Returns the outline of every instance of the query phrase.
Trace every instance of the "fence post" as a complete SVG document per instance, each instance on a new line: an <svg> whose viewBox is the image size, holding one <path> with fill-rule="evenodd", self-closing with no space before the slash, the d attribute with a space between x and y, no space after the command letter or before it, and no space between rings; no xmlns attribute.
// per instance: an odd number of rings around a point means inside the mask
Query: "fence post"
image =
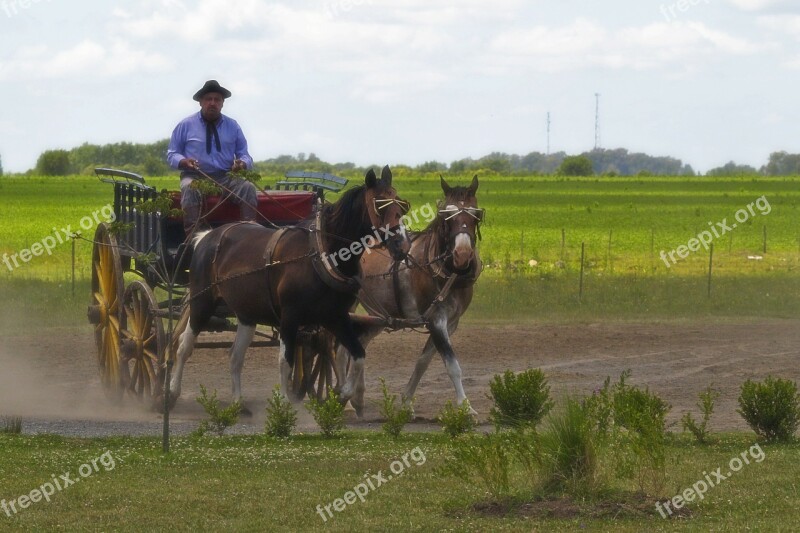
<svg viewBox="0 0 800 533"><path fill-rule="evenodd" d="M579 297L579 302L582 302L583 287L584 275L585 251L585 244L583 241L581 244L581 255L580 274Z"/></svg>
<svg viewBox="0 0 800 533"><path fill-rule="evenodd" d="M715 244L711 243L710 248L709 258L708 277L708 286L707 293L709 299L711 297L712 283L712 279L713 257L714 245Z"/></svg>

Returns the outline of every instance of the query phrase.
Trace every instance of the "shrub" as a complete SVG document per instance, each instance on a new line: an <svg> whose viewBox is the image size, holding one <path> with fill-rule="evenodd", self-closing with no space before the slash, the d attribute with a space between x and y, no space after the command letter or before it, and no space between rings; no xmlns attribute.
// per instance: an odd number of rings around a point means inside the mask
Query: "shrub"
<svg viewBox="0 0 800 533"><path fill-rule="evenodd" d="M480 480L493 497L497 499L508 493L510 485L509 476L512 446L508 441L510 435L496 433L479 436L474 435L463 439L458 439L452 442L451 455L446 461L442 468L441 473L452 475L471 485L476 477Z"/></svg>
<svg viewBox="0 0 800 533"><path fill-rule="evenodd" d="M265 424L265 431L268 436L279 438L288 438L291 434L296 426L297 422L297 413L291 403L280 391L280 387L277 384L273 391L272 397L268 400L266 410L267 417Z"/></svg>
<svg viewBox="0 0 800 533"><path fill-rule="evenodd" d="M709 433L707 426L714 409L715 403L720 394L709 385L706 390L700 393L698 407L701 411L703 415L702 421L698 424L689 412L685 413L682 419L682 424L684 431L691 432L699 444L707 444L710 440Z"/></svg>
<svg viewBox="0 0 800 533"><path fill-rule="evenodd" d="M22 431L22 419L19 417L3 417L2 424L0 427L0 433L13 434L20 434Z"/></svg>
<svg viewBox="0 0 800 533"><path fill-rule="evenodd" d="M491 410L490 416L496 427L507 426L517 427L526 426L535 427L554 405L549 396L550 390L544 375L539 369L529 369L518 374L508 370L502 375L495 375L490 384L490 399L494 401L494 406Z"/></svg>
<svg viewBox="0 0 800 533"><path fill-rule="evenodd" d="M584 400L583 405L588 419L597 436L598 445L607 449L616 476L636 479L642 492L659 492L663 489L666 478L666 416L671 407L659 397L648 390L629 385L626 381L631 375L630 369L621 374L619 381L612 386L610 382L610 377L605 380L603 387Z"/></svg>
<svg viewBox="0 0 800 533"><path fill-rule="evenodd" d="M338 436L345 426L344 421L344 405L340 403L339 398L333 390L329 388L329 394L326 400L320 401L316 398L312 398L306 406L321 430L322 434L325 438L332 438Z"/></svg>
<svg viewBox="0 0 800 533"><path fill-rule="evenodd" d="M395 439L397 439L404 427L413 417L412 401L402 401L398 407L397 403L397 395L389 395L384 377L380 379L383 397L382 401L378 402L380 414L386 419L382 427L385 433Z"/></svg>
<svg viewBox="0 0 800 533"><path fill-rule="evenodd" d="M549 491L565 489L574 493L592 489L595 484L597 468L597 449L592 422L583 406L576 400L568 399L563 412L549 419L547 431L541 435L541 461L545 476L545 486Z"/></svg>
<svg viewBox="0 0 800 533"><path fill-rule="evenodd" d="M768 442L784 442L792 440L800 424L800 397L795 383L791 381L768 376L765 381L760 383L747 380L742 386L738 402L740 407L737 411L745 420L758 436Z"/></svg>
<svg viewBox="0 0 800 533"><path fill-rule="evenodd" d="M475 418L470 412L470 405L468 400L464 400L460 406L454 407L452 401L448 401L443 409L439 414L438 419L445 433L454 438L460 435L474 431L477 424Z"/></svg>
<svg viewBox="0 0 800 533"><path fill-rule="evenodd" d="M631 370L625 370L620 376L619 382L611 386L607 377L602 388L594 392L593 396L584 400L584 405L590 418L598 431L601 435L606 435L613 426L620 426L639 433L654 431L664 434L666 429L666 415L672 407L659 397L647 389L643 390L635 386L631 386L625 381L631 376Z"/></svg>
<svg viewBox="0 0 800 533"><path fill-rule="evenodd" d="M236 424L238 420L241 409L241 405L238 401L233 403L225 409L220 409L216 389L209 398L206 388L200 384L201 396L197 398L197 401L204 409L209 418L201 422L200 426L196 429L196 434L202 436L210 430L220 436L224 433L227 428Z"/></svg>

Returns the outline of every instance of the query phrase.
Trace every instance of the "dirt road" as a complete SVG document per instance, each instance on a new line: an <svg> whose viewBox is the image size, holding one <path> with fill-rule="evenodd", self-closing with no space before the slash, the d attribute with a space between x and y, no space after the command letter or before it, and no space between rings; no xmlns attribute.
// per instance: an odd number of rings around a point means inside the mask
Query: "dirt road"
<svg viewBox="0 0 800 533"><path fill-rule="evenodd" d="M687 409L696 411L697 394L711 383L722 392L711 427L716 430L747 429L735 409L740 384L748 378L762 378L769 374L800 381L800 322L796 320L761 320L729 322L607 323L556 325L532 324L510 325L463 325L453 339L462 366L466 393L482 419L486 418L491 404L486 397L491 376L507 369L517 371L539 366L547 375L554 396L589 393L600 386L607 375L615 380L624 369L633 369L632 383L647 386L673 405L669 420L676 422ZM129 399L122 405L113 405L100 388L91 333L89 326L79 329L49 329L39 334L21 334L4 338L0 347L0 414L17 414L25 417L27 431L48 431L79 435L110 434L157 434L161 417ZM402 393L426 337L414 332L396 332L378 337L369 347L367 358L367 408L365 421L356 423L350 412L350 427L374 427L379 420L374 401L380 396L378 377L386 377L391 392ZM186 366L183 395L172 415L178 432L191 430L204 415L193 398L199 393L199 383L216 390L225 402L230 398L230 381L226 349L197 350ZM244 397L255 416L242 422L239 432L262 431L266 398L278 380L276 348L263 348L249 350L243 377ZM425 430L446 401L455 395L441 360L435 358L417 390L416 412L423 420L415 424L415 429ZM313 420L301 409L301 429L313 430Z"/></svg>

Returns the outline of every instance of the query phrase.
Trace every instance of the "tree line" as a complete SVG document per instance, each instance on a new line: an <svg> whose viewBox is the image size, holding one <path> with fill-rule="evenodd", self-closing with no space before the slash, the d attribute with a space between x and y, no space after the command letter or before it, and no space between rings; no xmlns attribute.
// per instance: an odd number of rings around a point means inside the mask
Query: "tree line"
<svg viewBox="0 0 800 533"><path fill-rule="evenodd" d="M494 152L478 159L466 158L447 163L436 161L429 161L416 166L395 165L418 172L462 173L485 172L506 175L550 175L554 174L580 176L596 175L611 176L646 175L691 176L697 175L692 167L675 158L653 156L620 149L596 149L577 155L569 155L563 152L548 154L533 152L523 155ZM85 143L70 150L48 150L39 155L35 169L28 170L28 174L49 175L92 174L95 167L106 166L152 176L169 174L172 170L165 161L168 138L153 143L145 144L123 142L101 145ZM366 169L350 162L340 163L325 162L314 154L301 153L296 155L282 155L255 163L256 170L264 174L281 175L291 170L304 170L336 173L361 172ZM731 162L707 172L707 176L771 175L800 175L800 155L782 151L771 154L768 162L759 169ZM2 175L2 162L0 158L0 175Z"/></svg>

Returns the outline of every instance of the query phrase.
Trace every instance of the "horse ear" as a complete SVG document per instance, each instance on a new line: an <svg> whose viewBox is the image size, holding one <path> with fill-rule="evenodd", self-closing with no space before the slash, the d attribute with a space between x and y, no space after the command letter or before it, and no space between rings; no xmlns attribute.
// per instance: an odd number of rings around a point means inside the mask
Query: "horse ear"
<svg viewBox="0 0 800 533"><path fill-rule="evenodd" d="M471 183L468 189L470 193L471 196L475 196L475 194L477 190L479 185L477 173L473 178Z"/></svg>
<svg viewBox="0 0 800 533"><path fill-rule="evenodd" d="M451 188L444 179L442 175L440 173L440 181L441 187L446 196L447 195L451 192Z"/></svg>
<svg viewBox="0 0 800 533"><path fill-rule="evenodd" d="M365 179L365 184L367 188L374 188L377 183L377 178L374 169L370 168L366 174Z"/></svg>
<svg viewBox="0 0 800 533"><path fill-rule="evenodd" d="M387 186L391 186L392 180L392 173L388 165L387 165L383 167L381 174L381 181L385 183Z"/></svg>

